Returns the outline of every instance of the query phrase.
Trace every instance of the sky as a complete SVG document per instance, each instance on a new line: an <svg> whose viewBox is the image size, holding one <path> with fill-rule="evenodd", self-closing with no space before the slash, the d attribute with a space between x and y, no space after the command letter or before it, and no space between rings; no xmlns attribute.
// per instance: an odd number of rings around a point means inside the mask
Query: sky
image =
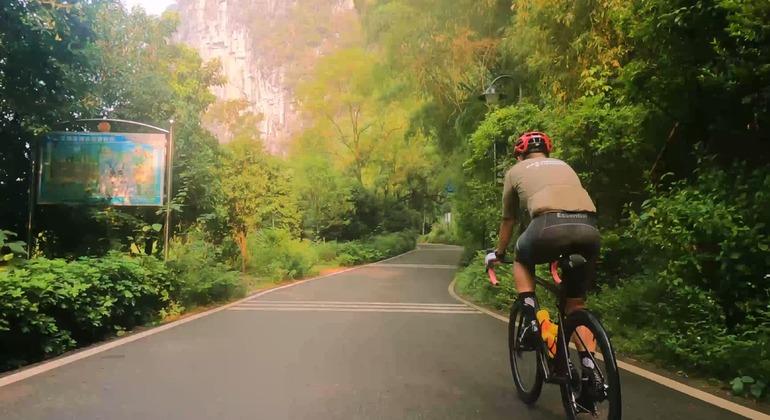
<svg viewBox="0 0 770 420"><path fill-rule="evenodd" d="M149 14L160 15L167 7L175 2L175 0L122 0L129 10L130 9L137 5L142 6Z"/></svg>

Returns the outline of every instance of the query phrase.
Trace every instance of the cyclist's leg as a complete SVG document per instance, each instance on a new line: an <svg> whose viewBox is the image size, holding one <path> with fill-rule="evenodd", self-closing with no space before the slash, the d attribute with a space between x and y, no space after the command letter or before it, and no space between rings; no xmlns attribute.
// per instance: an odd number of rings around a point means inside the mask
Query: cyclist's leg
<svg viewBox="0 0 770 420"><path fill-rule="evenodd" d="M586 306L587 291L595 278L595 268L599 253L601 240L598 230L592 222L584 224L573 224L569 226L570 234L573 239L569 252L581 254L587 262L577 269L571 271L569 277L565 279L563 286L566 297L565 312L569 314ZM592 355L596 350L597 344L593 335L587 327L580 326L575 329L576 334L571 337L571 341L575 344L582 365L581 380L588 385L583 387L580 395L576 401L580 406L592 412L596 409L594 403L603 389L602 377L597 374L597 367L594 363L596 359Z"/></svg>
<svg viewBox="0 0 770 420"><path fill-rule="evenodd" d="M573 272L573 276L564 285L566 297L565 312L568 315L577 309L586 309L587 290L592 284L595 274L596 261L599 254L601 238L598 231L593 224L570 226L570 234L574 241L572 246L573 252L579 253L586 258L586 262L580 269ZM587 328L580 327L576 330L577 334L571 338L580 353L595 352L596 343L592 334Z"/></svg>
<svg viewBox="0 0 770 420"><path fill-rule="evenodd" d="M566 299L564 311L568 315L578 309L586 308L587 291L594 276L595 264L599 254L600 246L600 237L594 217L586 213L581 215L573 213L566 217L562 217L563 213L550 213L547 217L547 221L537 240L537 263L543 260L554 261L559 255L577 253L581 254L586 260L586 264L577 269L571 270L569 276L565 276L562 286ZM579 328L576 335L572 337L572 341L582 353L595 351L595 341L590 331L584 328ZM578 340L578 335L583 341Z"/></svg>
<svg viewBox="0 0 770 420"><path fill-rule="evenodd" d="M535 217L516 241L515 247L513 273L519 301L521 302L523 310L523 316L522 321L524 325L532 325L532 328L527 327L521 340L524 347L530 349L535 349L539 340L539 335L534 327L537 322L536 314L539 307L535 293L534 267L535 243L541 231L544 224L542 219Z"/></svg>

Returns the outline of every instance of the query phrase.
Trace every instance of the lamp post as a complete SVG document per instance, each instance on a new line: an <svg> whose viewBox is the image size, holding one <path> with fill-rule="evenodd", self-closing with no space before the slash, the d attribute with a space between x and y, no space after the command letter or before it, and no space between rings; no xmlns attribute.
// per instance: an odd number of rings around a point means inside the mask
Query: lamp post
<svg viewBox="0 0 770 420"><path fill-rule="evenodd" d="M514 80L517 79L512 75L504 74L498 76L491 81L486 89L482 94L478 96L478 100L491 105L495 104L500 100L505 99L507 95L496 90L494 86L497 81L506 78ZM493 177L495 185L497 184L497 159L496 152L497 146L496 142L493 146ZM519 102L522 98L522 93L521 84L519 84Z"/></svg>
<svg viewBox="0 0 770 420"><path fill-rule="evenodd" d="M495 78L491 81L486 89L482 94L478 96L478 100L485 102L489 104L494 104L508 96L503 93L499 92L494 88L494 84L499 80L506 78L510 79L515 80L515 76L504 74ZM522 98L522 89L519 83L519 102Z"/></svg>

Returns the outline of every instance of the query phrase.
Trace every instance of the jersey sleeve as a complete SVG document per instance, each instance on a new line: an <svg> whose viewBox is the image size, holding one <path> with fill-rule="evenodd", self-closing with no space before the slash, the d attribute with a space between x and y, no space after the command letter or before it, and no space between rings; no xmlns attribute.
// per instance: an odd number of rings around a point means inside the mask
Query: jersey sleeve
<svg viewBox="0 0 770 420"><path fill-rule="evenodd" d="M519 196L511 176L511 172L509 170L504 179L504 186L502 200L502 215L504 219L515 219L517 213L519 209Z"/></svg>

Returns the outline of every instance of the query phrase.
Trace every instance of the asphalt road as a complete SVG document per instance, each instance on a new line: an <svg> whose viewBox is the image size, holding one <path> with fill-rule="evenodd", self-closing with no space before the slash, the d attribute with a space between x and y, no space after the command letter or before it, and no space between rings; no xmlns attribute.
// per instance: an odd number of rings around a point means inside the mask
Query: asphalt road
<svg viewBox="0 0 770 420"><path fill-rule="evenodd" d="M530 410L517 401L509 372L506 338L507 324L460 304L447 293L459 252L458 248L431 246L389 261L276 291L222 311L0 388L0 419L186 419L544 419L564 419L558 388L547 384L536 407ZM743 417L622 370L625 419L738 419Z"/></svg>

